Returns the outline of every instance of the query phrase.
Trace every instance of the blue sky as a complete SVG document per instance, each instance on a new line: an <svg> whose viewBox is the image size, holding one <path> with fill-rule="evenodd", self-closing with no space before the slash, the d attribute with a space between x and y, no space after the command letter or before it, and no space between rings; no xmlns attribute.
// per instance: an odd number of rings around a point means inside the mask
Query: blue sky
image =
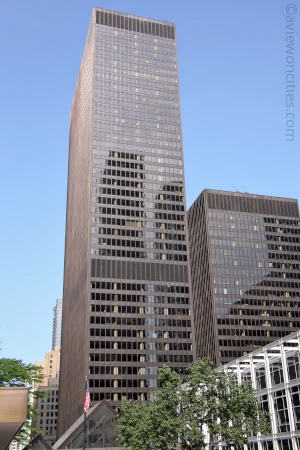
<svg viewBox="0 0 300 450"><path fill-rule="evenodd" d="M1 357L21 358L27 363L43 358L45 352L51 349L52 309L56 301L62 294L68 145L69 113L92 9L97 6L177 23L177 27L187 202L189 207L204 188L247 191L251 193L300 198L299 176L300 162L300 100L297 86L289 89L295 92L294 107L287 108L286 72L286 51L286 17L290 17L290 32L295 31L294 79L300 81L300 0L291 3L280 0L245 0L205 2L201 0L164 0L140 1L102 0L97 4L90 0L17 0L13 2L2 2L0 9L0 48L1 60L0 109L1 163L0 167L1 209L0 233L1 239L0 296L1 302L0 325ZM294 114L294 126L290 121L289 126L294 129L294 142L286 141L286 113Z"/></svg>

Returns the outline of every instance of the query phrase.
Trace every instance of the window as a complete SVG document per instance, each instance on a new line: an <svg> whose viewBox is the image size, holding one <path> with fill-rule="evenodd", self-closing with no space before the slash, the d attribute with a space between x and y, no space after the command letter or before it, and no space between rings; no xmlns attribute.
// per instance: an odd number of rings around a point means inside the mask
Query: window
<svg viewBox="0 0 300 450"><path fill-rule="evenodd" d="M284 390L280 390L273 393L274 402L275 414L278 430L279 433L282 432L290 431L290 427L288 414L286 397L285 392Z"/></svg>
<svg viewBox="0 0 300 450"><path fill-rule="evenodd" d="M258 390L266 388L266 379L265 366L258 368L257 367L255 371L256 375L256 387Z"/></svg>
<svg viewBox="0 0 300 450"><path fill-rule="evenodd" d="M296 430L300 430L300 387L299 385L297 386L293 386L290 390L291 398L292 402L292 406L295 424L295 428Z"/></svg>
<svg viewBox="0 0 300 450"><path fill-rule="evenodd" d="M298 352L293 355L287 357L287 364L289 379L292 380L293 380L300 377L299 362L299 354Z"/></svg>
<svg viewBox="0 0 300 450"><path fill-rule="evenodd" d="M282 362L279 360L272 363L270 363L270 368L271 382L272 386L277 385L283 383L283 377Z"/></svg>

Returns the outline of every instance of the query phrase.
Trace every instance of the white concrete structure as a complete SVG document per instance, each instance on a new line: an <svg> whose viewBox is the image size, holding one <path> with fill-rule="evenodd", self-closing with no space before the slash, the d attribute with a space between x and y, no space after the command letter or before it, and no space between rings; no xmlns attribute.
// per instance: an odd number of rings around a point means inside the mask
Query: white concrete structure
<svg viewBox="0 0 300 450"><path fill-rule="evenodd" d="M229 372L236 372L239 383L247 381L251 381L253 386L256 390L262 409L270 411L271 416L272 434L269 436L255 436L249 439L248 450L300 450L300 369L299 364L300 330L257 350L247 355L220 367L218 370Z"/></svg>

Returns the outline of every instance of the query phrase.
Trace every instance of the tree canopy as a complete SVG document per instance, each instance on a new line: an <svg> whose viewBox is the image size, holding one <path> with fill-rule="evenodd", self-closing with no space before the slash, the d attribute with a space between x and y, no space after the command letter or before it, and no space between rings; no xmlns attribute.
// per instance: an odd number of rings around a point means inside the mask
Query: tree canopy
<svg viewBox="0 0 300 450"><path fill-rule="evenodd" d="M148 403L124 402L119 409L117 429L119 443L125 449L130 447L134 450L145 450L149 449L166 450L172 450L179 444L180 448L186 450L196 450L213 449L220 441L224 441L229 445L241 446L246 443L251 434L266 434L270 432L270 419L269 414L261 409L250 382L238 384L235 374L213 370L209 359L196 360L189 368L187 376L187 382L183 384L181 378L166 365L159 370L159 379L161 388L154 393L154 400Z"/></svg>
<svg viewBox="0 0 300 450"><path fill-rule="evenodd" d="M21 360L5 358L0 358L0 387L27 387L31 389L31 397L36 398L43 396L48 393L41 393L32 390L35 383L42 383L44 378L43 374L41 372L43 368L30 364L25 364ZM34 407L29 398L29 400L27 415L27 420L26 422L15 438L16 441L24 445L28 443L31 433L42 434L41 428L36 428L31 426L32 421L36 416L38 411Z"/></svg>

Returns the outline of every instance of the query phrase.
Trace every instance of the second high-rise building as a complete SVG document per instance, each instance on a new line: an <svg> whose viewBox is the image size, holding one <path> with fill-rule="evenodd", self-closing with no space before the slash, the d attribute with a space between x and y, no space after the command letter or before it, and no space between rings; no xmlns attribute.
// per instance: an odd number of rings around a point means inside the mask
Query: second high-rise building
<svg viewBox="0 0 300 450"><path fill-rule="evenodd" d="M166 363L181 375L192 360L190 303L186 233L185 197L175 25L174 24L94 8L92 16L71 112L63 308L62 345L58 437L62 434L82 412L85 375L89 376L92 403L108 398L114 406L127 399L146 401L157 386L157 368Z"/></svg>
<svg viewBox="0 0 300 450"><path fill-rule="evenodd" d="M195 344L197 357L209 356L216 365L227 363L300 328L300 218L297 200L235 192L204 190L188 211L191 258L191 276L193 284Z"/></svg>

